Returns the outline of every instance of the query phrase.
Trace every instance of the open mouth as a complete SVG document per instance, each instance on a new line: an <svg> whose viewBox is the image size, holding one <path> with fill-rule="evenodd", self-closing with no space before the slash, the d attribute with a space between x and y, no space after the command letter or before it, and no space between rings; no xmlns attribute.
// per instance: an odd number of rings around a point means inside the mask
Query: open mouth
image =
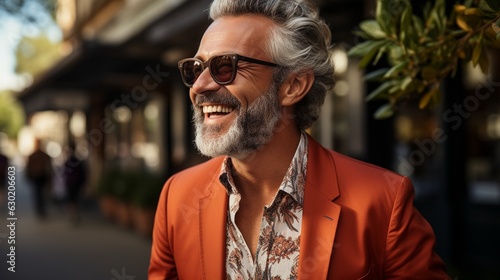
<svg viewBox="0 0 500 280"><path fill-rule="evenodd" d="M230 113L235 109L231 107L224 105L210 105L206 106L202 106L203 112L203 113L207 115L208 118L215 117L224 116Z"/></svg>

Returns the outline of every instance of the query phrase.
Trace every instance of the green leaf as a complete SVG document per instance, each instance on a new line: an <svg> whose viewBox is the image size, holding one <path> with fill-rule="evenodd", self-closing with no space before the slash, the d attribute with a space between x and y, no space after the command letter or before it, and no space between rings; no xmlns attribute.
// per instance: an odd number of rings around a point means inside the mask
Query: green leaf
<svg viewBox="0 0 500 280"><path fill-rule="evenodd" d="M378 41L367 41L355 46L349 50L348 55L357 57L361 56L362 58L359 63L358 66L360 69L365 68L368 64L373 58L377 52L378 52L385 47L384 46L390 43L390 41L385 40L382 40Z"/></svg>
<svg viewBox="0 0 500 280"><path fill-rule="evenodd" d="M479 39L479 40L475 46L474 47L472 55L472 59L473 65L474 67L478 65L481 55L483 51L483 43L482 41L483 37L483 33L481 33Z"/></svg>
<svg viewBox="0 0 500 280"><path fill-rule="evenodd" d="M424 3L423 14L424 18L430 18L430 13L431 15L432 6L430 5L432 5L430 1L426 1L425 5Z"/></svg>
<svg viewBox="0 0 500 280"><path fill-rule="evenodd" d="M478 6L478 7L484 14L488 14L495 13L495 12L485 1L481 1Z"/></svg>
<svg viewBox="0 0 500 280"><path fill-rule="evenodd" d="M357 57L361 57L366 55L375 49L376 50L381 46L385 44L386 42L385 40L381 40L375 41L369 40L356 45L349 50L348 53L349 56Z"/></svg>
<svg viewBox="0 0 500 280"><path fill-rule="evenodd" d="M383 1L377 0L377 3L375 13L375 17L378 22L382 21L383 19L383 10L384 6L383 5Z"/></svg>
<svg viewBox="0 0 500 280"><path fill-rule="evenodd" d="M382 79L385 74L389 69L390 68L383 68L376 70L369 73L364 76L364 80L367 81L378 81L382 80Z"/></svg>
<svg viewBox="0 0 500 280"><path fill-rule="evenodd" d="M493 32L496 34L496 38L497 40L500 33L500 19L499 19L493 24L492 23L492 28Z"/></svg>
<svg viewBox="0 0 500 280"><path fill-rule="evenodd" d="M445 0L436 0L435 3L435 8L437 11L439 16L444 16L446 8L445 9L446 4Z"/></svg>
<svg viewBox="0 0 500 280"><path fill-rule="evenodd" d="M400 88L401 90L405 91L412 82L413 81L412 77L408 76L409 77L405 77L401 83Z"/></svg>
<svg viewBox="0 0 500 280"><path fill-rule="evenodd" d="M384 46L382 47L378 50L377 55L373 61L373 65L376 65L382 56L387 50L387 48L388 47Z"/></svg>
<svg viewBox="0 0 500 280"><path fill-rule="evenodd" d="M388 94L390 95L394 95L399 96L399 94L403 91L399 88L401 88L401 80L396 80L395 82L394 80L394 85L389 89Z"/></svg>
<svg viewBox="0 0 500 280"><path fill-rule="evenodd" d="M400 25L400 37L404 42L405 36L405 32L409 31L409 29L412 19L412 14L411 5L407 5L404 9L401 16Z"/></svg>
<svg viewBox="0 0 500 280"><path fill-rule="evenodd" d="M392 67L384 76L384 78L388 78L392 76L395 76L403 69L408 65L408 61L404 61Z"/></svg>
<svg viewBox="0 0 500 280"><path fill-rule="evenodd" d="M387 37L387 35L381 28L378 22L374 20L366 20L362 22L361 21L360 26L361 30L365 32L370 38L377 39L382 39Z"/></svg>
<svg viewBox="0 0 500 280"><path fill-rule="evenodd" d="M361 69L363 69L368 65L375 55L379 50L374 48L368 53L364 56L362 58L358 64L358 68Z"/></svg>
<svg viewBox="0 0 500 280"><path fill-rule="evenodd" d="M423 24L422 19L414 15L413 14L412 19L413 26L416 32L419 37L424 33L424 28Z"/></svg>
<svg viewBox="0 0 500 280"><path fill-rule="evenodd" d="M391 5L391 0L377 0L376 13L375 18L379 25L382 31L387 34L392 34L392 26L391 21L392 15L388 10L388 6Z"/></svg>
<svg viewBox="0 0 500 280"><path fill-rule="evenodd" d="M384 98L384 94L385 96L394 84L394 82L388 81L389 82L385 82L378 87L368 95L365 99L366 101L370 101L377 98Z"/></svg>
<svg viewBox="0 0 500 280"><path fill-rule="evenodd" d="M459 37L465 35L467 32L464 30L457 30L450 32L449 36L454 37Z"/></svg>
<svg viewBox="0 0 500 280"><path fill-rule="evenodd" d="M389 47L388 58L389 58L389 62L393 65L399 64L402 60L403 56L403 51L400 46L396 45L393 45Z"/></svg>
<svg viewBox="0 0 500 280"><path fill-rule="evenodd" d="M379 21L377 20L382 31L387 34L390 35L394 34L393 30L392 25L389 20L387 21ZM387 16L387 13L386 14Z"/></svg>
<svg viewBox="0 0 500 280"><path fill-rule="evenodd" d="M393 116L394 112L392 107L391 104L386 104L378 108L374 114L374 118L379 120L388 118L392 116Z"/></svg>
<svg viewBox="0 0 500 280"><path fill-rule="evenodd" d="M484 0L493 11L498 11L496 12L500 11L500 2L497 0Z"/></svg>
<svg viewBox="0 0 500 280"><path fill-rule="evenodd" d="M498 14L498 10L495 10L484 1L480 1L478 8L481 10L483 18L486 19L495 19Z"/></svg>
<svg viewBox="0 0 500 280"><path fill-rule="evenodd" d="M365 32L359 29L355 29L352 33L354 35L357 37L358 37L362 38L366 40L369 39L369 38Z"/></svg>
<svg viewBox="0 0 500 280"><path fill-rule="evenodd" d="M404 89L404 91L410 93L410 92L414 92L421 93L425 88L425 87L424 83L420 80L416 78L412 78L412 80L410 84Z"/></svg>
<svg viewBox="0 0 500 280"><path fill-rule="evenodd" d="M434 25L437 29L438 34L443 34L445 30L447 18L446 19L445 8L445 4L444 0L436 0L433 8L430 14L430 19L434 24Z"/></svg>

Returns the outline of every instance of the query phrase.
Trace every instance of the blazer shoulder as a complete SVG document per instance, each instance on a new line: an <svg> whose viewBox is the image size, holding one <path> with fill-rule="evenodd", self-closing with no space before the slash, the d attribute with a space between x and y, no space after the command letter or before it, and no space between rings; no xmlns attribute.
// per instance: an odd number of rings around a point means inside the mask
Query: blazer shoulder
<svg viewBox="0 0 500 280"><path fill-rule="evenodd" d="M353 177L366 179L373 176L377 177L381 175L390 177L394 179L403 179L404 176L392 171L358 159L353 158L330 149L325 148L311 137L309 137L311 157L312 161L319 161L322 169L331 167L333 172L340 178Z"/></svg>
<svg viewBox="0 0 500 280"><path fill-rule="evenodd" d="M330 151L336 167L340 187L348 185L352 186L356 185L363 189L368 188L372 191L375 191L380 188L384 189L386 191L397 192L402 185L409 186L412 188L410 180L406 177L393 171L344 155L334 151Z"/></svg>
<svg viewBox="0 0 500 280"><path fill-rule="evenodd" d="M203 163L193 166L174 174L169 178L165 184L165 188L168 188L169 193L173 194L190 193L194 191L206 188L212 182L218 178L218 176L224 157L219 157L217 158L211 159Z"/></svg>
<svg viewBox="0 0 500 280"><path fill-rule="evenodd" d="M404 176L388 169L357 159L348 156L335 151L330 151L337 167L338 168L342 168L359 169L359 172L378 173L389 173L393 176L404 177Z"/></svg>
<svg viewBox="0 0 500 280"><path fill-rule="evenodd" d="M189 178L193 179L193 175L208 174L213 175L214 172L219 172L221 166L224 159L224 157L216 157L218 158L213 158L204 162L187 168L176 173L171 176L171 178L184 179L189 179Z"/></svg>
<svg viewBox="0 0 500 280"><path fill-rule="evenodd" d="M375 197L390 193L392 197L402 187L409 186L409 179L392 171L383 168L342 154L324 147L310 137L309 145L308 180L311 185L315 186L324 194L330 197L345 196L346 194L361 195L372 195Z"/></svg>

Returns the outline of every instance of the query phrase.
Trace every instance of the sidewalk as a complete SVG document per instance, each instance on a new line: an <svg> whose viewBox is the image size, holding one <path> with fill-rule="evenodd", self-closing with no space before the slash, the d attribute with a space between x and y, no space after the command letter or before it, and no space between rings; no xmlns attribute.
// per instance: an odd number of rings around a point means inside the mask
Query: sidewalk
<svg viewBox="0 0 500 280"><path fill-rule="evenodd" d="M11 221L7 221L7 211L5 203L1 204L0 215L0 280L24 280L39 279L62 280L138 280L147 279L147 270L149 262L151 241L144 238L131 231L124 230L117 225L109 223L102 218L95 207L86 207L82 212L82 221L77 227L73 226L65 216L64 212L49 203L49 214L47 220L43 221L37 220L34 213L30 187L26 182L23 174L19 174L20 170L16 169L18 173L16 177L16 199L15 244L7 244L10 231L7 226ZM15 245L15 272L9 271L9 253L11 245Z"/></svg>

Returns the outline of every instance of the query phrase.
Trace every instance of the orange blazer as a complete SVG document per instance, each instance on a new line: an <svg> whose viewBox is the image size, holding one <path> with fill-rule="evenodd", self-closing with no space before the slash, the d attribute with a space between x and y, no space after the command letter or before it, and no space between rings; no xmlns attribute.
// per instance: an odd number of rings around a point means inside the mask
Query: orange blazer
<svg viewBox="0 0 500 280"><path fill-rule="evenodd" d="M413 206L414 192L409 179L389 171L345 156L324 148L309 136L309 149L300 244L299 269L299 279L450 279L446 273L444 263L434 252L435 238L431 227ZM228 196L218 177L223 159L218 157L174 175L166 183L160 196L155 219L149 274L149 280L170 279L183 279L188 280L205 279L209 280L226 279L226 213L228 206Z"/></svg>

